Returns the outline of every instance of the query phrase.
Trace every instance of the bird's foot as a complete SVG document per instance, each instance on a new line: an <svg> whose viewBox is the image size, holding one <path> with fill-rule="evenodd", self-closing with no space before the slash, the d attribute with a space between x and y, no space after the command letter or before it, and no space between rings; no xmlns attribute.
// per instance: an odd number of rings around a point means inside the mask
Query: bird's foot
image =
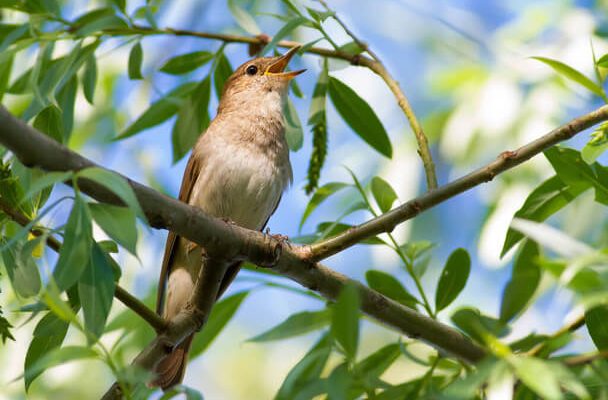
<svg viewBox="0 0 608 400"><path fill-rule="evenodd" d="M289 238L287 235L277 234L271 234L269 228L266 228L265 233L267 235L273 238L278 241L282 244L287 244L285 243L289 242Z"/></svg>

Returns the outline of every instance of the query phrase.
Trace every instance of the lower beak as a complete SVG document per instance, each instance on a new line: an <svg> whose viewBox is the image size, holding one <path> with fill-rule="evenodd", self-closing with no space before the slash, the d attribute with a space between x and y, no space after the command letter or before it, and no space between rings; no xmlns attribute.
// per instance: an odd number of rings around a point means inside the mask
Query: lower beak
<svg viewBox="0 0 608 400"><path fill-rule="evenodd" d="M282 56L280 57L266 69L264 75L270 75L279 77L285 79L290 80L307 70L304 69L295 71L289 71L285 72L286 67L293 56L302 46L295 46Z"/></svg>

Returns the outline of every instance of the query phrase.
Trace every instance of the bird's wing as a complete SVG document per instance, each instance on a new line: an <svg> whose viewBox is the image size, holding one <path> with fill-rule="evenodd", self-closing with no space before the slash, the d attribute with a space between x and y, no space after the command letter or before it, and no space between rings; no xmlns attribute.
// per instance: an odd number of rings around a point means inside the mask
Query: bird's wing
<svg viewBox="0 0 608 400"><path fill-rule="evenodd" d="M160 276L157 293L156 312L160 315L162 315L164 296L166 289L166 283L171 270L171 264L174 253L176 241L177 241L178 237L175 233L170 231L167 238ZM201 169L201 158L191 155L188 161L184 174L180 190L178 199L183 202L187 203L189 202L193 186L197 179Z"/></svg>

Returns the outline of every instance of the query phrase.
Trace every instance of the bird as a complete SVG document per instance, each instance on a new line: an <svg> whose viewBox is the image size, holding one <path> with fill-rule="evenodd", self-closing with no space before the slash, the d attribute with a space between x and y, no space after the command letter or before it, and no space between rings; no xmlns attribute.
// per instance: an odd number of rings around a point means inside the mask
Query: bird
<svg viewBox="0 0 608 400"><path fill-rule="evenodd" d="M287 100L290 81L306 70L286 71L286 67L301 46L295 46L281 56L255 58L239 66L227 80L221 94L216 116L198 139L192 151L184 173L178 200L201 209L208 214L251 230L263 230L279 203L283 193L292 182L293 178L285 132L284 108ZM212 261L204 256L204 249L170 231L167 238L158 287L156 312L168 321L176 316L188 302L201 268L207 268ZM159 362L155 370L155 378L148 385L165 390L181 382L183 378L193 334ZM228 268L221 282L217 299L225 291L240 269L240 261Z"/></svg>

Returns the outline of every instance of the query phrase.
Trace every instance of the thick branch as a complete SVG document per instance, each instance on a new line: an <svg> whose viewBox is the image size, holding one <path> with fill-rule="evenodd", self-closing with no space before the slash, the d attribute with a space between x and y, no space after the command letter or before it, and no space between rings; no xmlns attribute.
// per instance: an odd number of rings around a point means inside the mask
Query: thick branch
<svg viewBox="0 0 608 400"><path fill-rule="evenodd" d="M326 298L334 301L348 278L310 261L311 254L308 246L285 246L271 236L242 228L207 215L200 210L171 198L133 181L129 181L137 196L141 206L153 227L168 229L204 247L210 257L223 255L228 260L247 260L262 266L270 266L299 283L322 294ZM366 287L359 285L362 301L362 311L381 322L407 335L421 339L441 350L467 361L476 362L484 356L485 352L455 329L431 319L399 304ZM25 165L38 166L49 171L79 170L95 164L40 133L11 115L4 108L0 108L0 143L10 149ZM117 198L104 187L93 182L79 182L79 189L100 201L118 203Z"/></svg>
<svg viewBox="0 0 608 400"><path fill-rule="evenodd" d="M132 295L126 290L117 284L115 288L114 296L126 306L136 313L158 332L164 331L167 327L167 322L149 308L138 299ZM0 198L0 210L19 225L26 226L32 221L29 218L19 211L10 206ZM55 237L47 236L45 240L48 247L59 253L62 245ZM43 235L43 231L33 226L29 232L38 237Z"/></svg>
<svg viewBox="0 0 608 400"><path fill-rule="evenodd" d="M418 152L422 160L426 176L427 186L429 190L437 188L435 167L429 147L427 138L404 92L377 56L370 50L338 19L338 21L353 39L372 56L371 58L360 54L353 54L338 50L333 50L320 47L309 47L304 52L330 58L342 59L349 62L353 65L363 66L371 70L383 79L395 97L399 106L405 114L414 133L418 146ZM131 35L135 34L152 35L158 35L167 34L179 36L186 36L223 41L227 43L243 43L253 45L266 45L267 39L255 37L227 34L212 33L166 28L162 29L136 25L131 28L125 29L110 29L105 32L115 35ZM303 44L298 42L285 40L277 42L277 47L290 48Z"/></svg>
<svg viewBox="0 0 608 400"><path fill-rule="evenodd" d="M455 196L483 183L491 181L495 176L520 164L560 142L568 139L590 127L602 121L608 120L608 106L604 106L594 111L572 120L568 123L525 145L514 151L506 151L500 154L495 161L433 191L412 200L376 218L370 220L345 232L321 242L313 244L311 248L313 260L322 260L358 243L363 240L381 233L390 232L399 224L416 216L422 212Z"/></svg>

